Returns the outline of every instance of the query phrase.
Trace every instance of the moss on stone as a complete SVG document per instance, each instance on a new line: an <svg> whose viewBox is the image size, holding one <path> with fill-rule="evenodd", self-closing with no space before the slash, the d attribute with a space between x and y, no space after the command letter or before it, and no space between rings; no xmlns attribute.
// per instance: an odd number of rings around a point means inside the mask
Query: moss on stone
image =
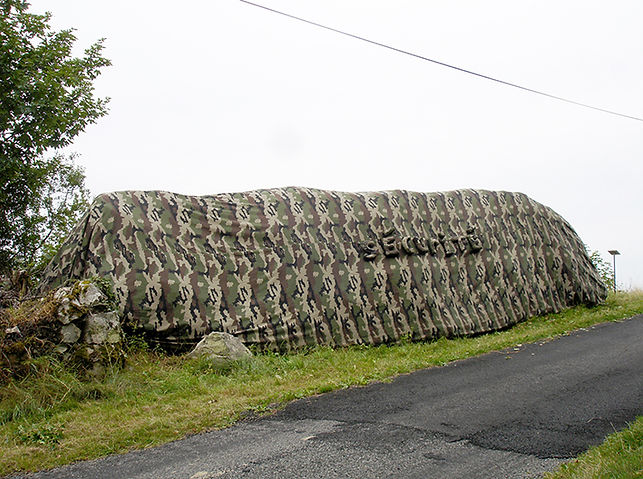
<svg viewBox="0 0 643 479"><path fill-rule="evenodd" d="M101 294L94 290L93 298L98 298L93 305L85 307L86 298L82 297L96 281L91 279L76 281L57 290L50 291L42 298L24 301L16 308L8 308L0 310L0 385L12 378L22 378L29 374L34 359L46 355L56 356L74 368L93 377L110 364L123 364L124 356L122 335L117 314L112 322L117 330L106 332L105 337L113 344L105 345L85 344L80 334L77 340L71 342L69 334L64 342L63 328L76 327L84 331L89 313L105 314L114 309L113 304L105 292L109 285L104 281L96 285ZM120 337L116 339L117 332Z"/></svg>

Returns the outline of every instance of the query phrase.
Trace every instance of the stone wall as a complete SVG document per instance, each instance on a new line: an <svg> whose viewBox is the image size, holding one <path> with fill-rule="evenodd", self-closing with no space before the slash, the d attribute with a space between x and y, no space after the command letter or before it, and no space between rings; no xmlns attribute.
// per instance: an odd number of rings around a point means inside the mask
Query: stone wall
<svg viewBox="0 0 643 479"><path fill-rule="evenodd" d="M124 337L117 308L100 283L92 280L73 281L72 285L58 288L39 300L32 300L17 308L7 309L2 312L2 329L0 333L0 366L3 372L0 378L19 377L27 374L31 360L44 355L53 355L72 366L80 369L83 374L92 377L102 376L109 365L121 365L125 359L124 344Z"/></svg>

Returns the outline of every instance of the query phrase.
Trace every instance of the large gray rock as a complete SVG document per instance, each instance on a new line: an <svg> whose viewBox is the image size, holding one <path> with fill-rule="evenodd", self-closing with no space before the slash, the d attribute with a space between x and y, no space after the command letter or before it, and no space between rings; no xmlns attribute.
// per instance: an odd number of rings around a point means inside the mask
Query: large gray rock
<svg viewBox="0 0 643 479"><path fill-rule="evenodd" d="M88 280L78 282L78 291L72 300L72 304L82 309L92 309L101 306L107 306L109 302L107 297L96 284Z"/></svg>
<svg viewBox="0 0 643 479"><path fill-rule="evenodd" d="M102 310L109 308L109 299L101 290L97 285L89 280L81 280L71 287L64 287L58 288L54 294L54 299L58 301L58 320L65 325L77 320L97 309Z"/></svg>
<svg viewBox="0 0 643 479"><path fill-rule="evenodd" d="M248 348L236 337L224 332L212 332L203 338L187 356L191 358L201 358L209 360L218 365L223 365L233 361L242 359L253 355Z"/></svg>
<svg viewBox="0 0 643 479"><path fill-rule="evenodd" d="M118 315L115 311L111 311L92 314L85 319L83 341L88 344L116 344L122 341L123 334Z"/></svg>
<svg viewBox="0 0 643 479"><path fill-rule="evenodd" d="M78 327L73 324L66 324L60 329L61 333L62 343L72 344L78 341L81 335L81 331Z"/></svg>
<svg viewBox="0 0 643 479"><path fill-rule="evenodd" d="M84 314L84 312L76 306L72 304L72 287L61 287L56 290L54 294L54 298L58 303L58 312L57 310L58 320L64 325L66 325L81 318Z"/></svg>

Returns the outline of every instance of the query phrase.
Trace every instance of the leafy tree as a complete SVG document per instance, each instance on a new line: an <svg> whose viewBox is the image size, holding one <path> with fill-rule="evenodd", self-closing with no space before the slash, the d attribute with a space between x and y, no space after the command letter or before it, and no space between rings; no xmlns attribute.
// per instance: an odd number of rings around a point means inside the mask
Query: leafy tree
<svg viewBox="0 0 643 479"><path fill-rule="evenodd" d="M72 48L76 39L72 29L53 31L49 24L51 13L40 15L28 13L29 3L23 0L0 0L0 273L17 268L33 269L55 247L86 206L88 193L84 186L84 171L73 164L74 156L65 157L58 150L68 145L87 126L106 114L109 98L95 98L93 83L103 67L110 65L110 61L102 56L103 38L93 44L79 57L72 56Z"/></svg>
<svg viewBox="0 0 643 479"><path fill-rule="evenodd" d="M609 262L603 259L598 251L595 250L590 253L588 250L588 254L590 259L597 270L601 279L608 289L608 290L612 291L614 288L614 274L613 269Z"/></svg>

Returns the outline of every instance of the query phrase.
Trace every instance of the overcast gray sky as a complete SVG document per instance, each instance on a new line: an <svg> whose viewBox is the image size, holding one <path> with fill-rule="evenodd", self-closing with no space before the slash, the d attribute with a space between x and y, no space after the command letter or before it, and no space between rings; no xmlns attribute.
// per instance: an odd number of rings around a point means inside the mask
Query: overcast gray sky
<svg viewBox="0 0 643 479"><path fill-rule="evenodd" d="M70 150L78 153L92 194L127 189L159 189L188 194L208 194L293 185L348 191L403 189L427 192L464 188L521 191L565 216L588 246L610 260L607 249L618 249L617 279L622 288L643 287L643 123L563 103L484 80L282 17L235 0L167 2L153 1L32 0L31 12L51 11L55 28L74 27L83 49L102 36L112 65L96 82L98 95L111 97L110 113L79 136ZM640 0L500 1L259 0L264 5L460 67L567 98L643 118L643 4Z"/></svg>

